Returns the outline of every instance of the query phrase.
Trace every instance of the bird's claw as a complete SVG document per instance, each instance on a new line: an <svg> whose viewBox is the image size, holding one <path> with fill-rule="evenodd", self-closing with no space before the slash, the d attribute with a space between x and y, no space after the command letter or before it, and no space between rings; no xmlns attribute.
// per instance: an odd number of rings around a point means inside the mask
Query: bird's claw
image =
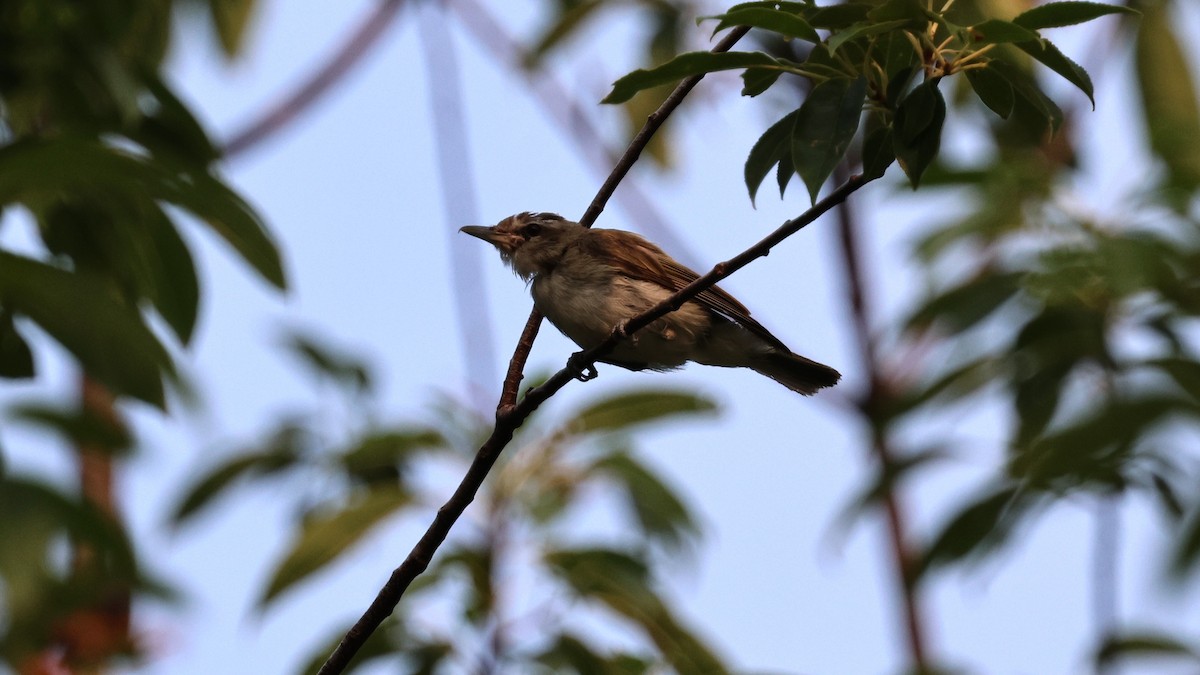
<svg viewBox="0 0 1200 675"><path fill-rule="evenodd" d="M579 362L584 353L583 351L572 354L568 361L568 367L571 368L574 378L581 382L586 382L598 378L598 372L592 363L584 365Z"/></svg>
<svg viewBox="0 0 1200 675"><path fill-rule="evenodd" d="M632 344L636 346L638 342L637 334L632 334L628 329L629 319L625 319L618 322L612 331L620 338L629 340Z"/></svg>

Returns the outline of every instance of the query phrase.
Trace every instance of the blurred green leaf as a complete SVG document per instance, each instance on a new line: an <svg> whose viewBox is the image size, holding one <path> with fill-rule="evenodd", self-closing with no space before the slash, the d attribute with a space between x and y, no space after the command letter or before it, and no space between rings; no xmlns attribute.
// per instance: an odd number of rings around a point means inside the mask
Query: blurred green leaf
<svg viewBox="0 0 1200 675"><path fill-rule="evenodd" d="M165 201L190 211L201 218L265 279L281 289L286 285L279 253L259 218L243 200L216 178L204 172L176 174L147 158L137 156L93 141L65 137L52 140L32 140L20 141L0 148L0 203L36 200L63 194L86 195L129 195L133 198L149 198Z"/></svg>
<svg viewBox="0 0 1200 675"><path fill-rule="evenodd" d="M111 421L100 418L86 410L75 409L65 410L54 406L27 403L17 405L11 409L10 416L15 420L36 425L60 434L75 446L87 445L91 448L117 453L127 450L132 446L133 439L128 430L114 425Z"/></svg>
<svg viewBox="0 0 1200 675"><path fill-rule="evenodd" d="M35 366L32 352L25 338L15 327L12 315L0 306L0 377L14 379L26 379L35 376Z"/></svg>
<svg viewBox="0 0 1200 675"><path fill-rule="evenodd" d="M953 334L961 334L992 316L1018 293L1023 275L1019 273L982 270L979 274L932 297L917 308L905 323L906 330L921 329L937 324Z"/></svg>
<svg viewBox="0 0 1200 675"><path fill-rule="evenodd" d="M894 147L897 160L907 175L914 189L918 188L922 175L937 156L940 146L942 129L946 115L945 101L937 88L939 79L931 79L916 87L901 102L896 113L894 125Z"/></svg>
<svg viewBox="0 0 1200 675"><path fill-rule="evenodd" d="M146 222L148 236L146 242L152 250L146 258L150 275L149 298L156 309L184 345L188 344L192 338L199 312L200 296L199 284L192 256L186 244L179 234L174 223L160 209L156 208L149 213Z"/></svg>
<svg viewBox="0 0 1200 675"><path fill-rule="evenodd" d="M302 453L300 446L302 433L300 429L284 425L268 442L263 449L232 457L210 470L188 488L173 510L169 520L177 527L192 519L204 508L229 489L239 480L272 476L296 467L300 464Z"/></svg>
<svg viewBox="0 0 1200 675"><path fill-rule="evenodd" d="M628 454L620 452L602 457L592 465L591 470L607 476L623 488L634 515L647 539L675 548L699 533L699 527L690 511L677 494L662 482L661 478Z"/></svg>
<svg viewBox="0 0 1200 675"><path fill-rule="evenodd" d="M839 79L825 81L813 88L804 101L795 117L791 143L791 157L796 171L807 186L811 201L815 204L821 187L842 160L858 129L866 96L867 82L864 77L855 80Z"/></svg>
<svg viewBox="0 0 1200 675"><path fill-rule="evenodd" d="M811 25L801 16L796 13L780 9L763 7L744 7L732 9L723 14L701 18L719 20L718 25L713 29L713 34L736 26L748 26L774 32L786 37L818 43L822 40Z"/></svg>
<svg viewBox="0 0 1200 675"><path fill-rule="evenodd" d="M716 53L703 51L682 54L655 68L636 70L618 79L613 85L613 89L601 102L611 104L622 103L632 98L637 92L659 86L676 82L689 76L727 70L748 68L757 66L778 68L786 71L798 68L798 64L787 63L761 52L730 52Z"/></svg>
<svg viewBox="0 0 1200 675"><path fill-rule="evenodd" d="M415 428L371 433L360 440L339 456L339 460L348 474L368 484L394 482L402 479L409 460L415 453L445 448L448 442L442 434L432 429Z"/></svg>
<svg viewBox="0 0 1200 675"><path fill-rule="evenodd" d="M708 414L717 411L715 403L702 396L669 390L658 390L640 389L634 391L616 394L591 405L574 415L565 425L572 433L581 434L619 430L627 430L640 424L655 422L679 415Z"/></svg>
<svg viewBox="0 0 1200 675"><path fill-rule="evenodd" d="M952 516L935 537L923 555L919 570L921 575L939 567L973 557L978 558L988 551L996 549L1006 541L1023 513L1033 504L1017 487L1005 485L988 491Z"/></svg>
<svg viewBox="0 0 1200 675"><path fill-rule="evenodd" d="M1063 123L1063 113L1056 103L1044 94L1031 75L1019 67L1000 59L994 59L988 62L988 68L1008 82L1012 86L1014 94L1014 112L1019 122L1029 119L1030 126L1027 130L1032 136L1040 138L1056 132ZM1019 114L1023 111L1028 111L1027 115Z"/></svg>
<svg viewBox="0 0 1200 675"><path fill-rule="evenodd" d="M24 257L0 251L0 302L11 311L28 317L75 355L88 373L117 392L132 396L162 408L166 405L161 375L174 373L170 357L136 311L119 301L100 284L80 274L67 272Z"/></svg>
<svg viewBox="0 0 1200 675"><path fill-rule="evenodd" d="M1200 401L1200 362L1189 359L1180 358L1176 357L1152 360L1146 364L1159 368L1166 374L1184 391L1195 400Z"/></svg>
<svg viewBox="0 0 1200 675"><path fill-rule="evenodd" d="M484 546L474 547L460 546L444 553L438 563L435 571L439 574L451 569L458 568L465 572L470 584L464 616L468 621L478 624L486 622L494 608L495 596L493 585L494 565L493 550Z"/></svg>
<svg viewBox="0 0 1200 675"><path fill-rule="evenodd" d="M1116 662L1128 659L1143 659L1155 658L1157 663L1165 659L1177 660L1182 659L1191 663L1194 668L1200 660L1200 655L1194 647L1179 639L1166 634L1150 632L1124 632L1120 634L1108 636L1097 649L1095 656L1095 663L1097 670L1104 670L1112 667Z"/></svg>
<svg viewBox="0 0 1200 675"><path fill-rule="evenodd" d="M370 371L366 363L344 351L335 348L314 337L294 331L284 337L284 346L318 376L324 376L356 393L368 393L374 388Z"/></svg>
<svg viewBox="0 0 1200 675"><path fill-rule="evenodd" d="M1188 198L1200 185L1200 105L1190 61L1176 31L1178 27L1171 17L1171 4L1163 2L1141 4L1144 15L1139 23L1136 41L1135 59L1146 128L1151 148L1167 167L1169 185L1183 194L1182 203L1188 203Z"/></svg>
<svg viewBox="0 0 1200 675"><path fill-rule="evenodd" d="M396 615L392 615L383 621L378 628L372 631L355 654L353 659L342 673L346 675L356 672L383 657L394 657L406 647L395 636L406 627ZM309 659L299 672L305 675L316 675L329 656L339 645L351 626L347 624L331 632L318 650L313 651Z"/></svg>
<svg viewBox="0 0 1200 675"><path fill-rule="evenodd" d="M1013 23L1032 30L1073 25L1086 22L1109 14L1120 13L1135 15L1140 13L1128 7L1093 2L1073 1L1052 2L1027 10L1013 19Z"/></svg>
<svg viewBox="0 0 1200 675"><path fill-rule="evenodd" d="M413 501L411 495L401 490L376 488L347 506L336 511L316 515L307 520L292 542L284 559L277 564L265 589L257 604L259 610L264 609L282 593L321 569L343 554L382 521Z"/></svg>
<svg viewBox="0 0 1200 675"><path fill-rule="evenodd" d="M608 6L607 0L583 0L560 5L561 10L554 17L551 24L532 45L527 53L525 67L532 67L538 63L553 49L560 44L570 35L578 30L597 11Z"/></svg>
<svg viewBox="0 0 1200 675"><path fill-rule="evenodd" d="M974 92L985 105L1003 119L1008 119L1012 113L1015 102L1015 96L1012 85L1003 77L997 74L990 68L966 70L966 77Z"/></svg>
<svg viewBox="0 0 1200 675"><path fill-rule="evenodd" d="M226 56L231 57L235 56L241 51L249 22L256 5L255 0L209 0L214 25L222 47Z"/></svg>
<svg viewBox="0 0 1200 675"><path fill-rule="evenodd" d="M721 674L729 671L702 642L681 626L650 586L649 571L645 563L625 552L609 549L548 550L543 558L552 572L580 596L597 601L633 622L644 631L676 672Z"/></svg>
<svg viewBox="0 0 1200 675"><path fill-rule="evenodd" d="M759 186L774 166L779 165L786 155L790 157L790 140L796 117L799 115L799 109L790 113L771 126L755 143L750 152L746 162L744 172L745 180L753 205ZM787 164L788 176L792 173L790 158Z"/></svg>

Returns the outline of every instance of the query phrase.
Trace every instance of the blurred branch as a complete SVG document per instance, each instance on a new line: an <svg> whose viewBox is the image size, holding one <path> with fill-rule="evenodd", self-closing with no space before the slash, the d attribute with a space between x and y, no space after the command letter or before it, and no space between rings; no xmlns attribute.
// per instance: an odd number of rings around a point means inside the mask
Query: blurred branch
<svg viewBox="0 0 1200 675"><path fill-rule="evenodd" d="M470 31L478 44L488 49L496 59L507 64L514 73L520 75L537 98L545 114L559 126L563 136L573 142L582 156L599 172L606 174L618 159L618 154L608 143L598 128L594 125L586 107L576 98L546 69L533 70L524 66L528 61L528 52L483 5L475 0L449 0L448 4L456 10L462 25ZM686 264L697 266L697 258L636 183L627 183L617 198L633 219L648 235Z"/></svg>
<svg viewBox="0 0 1200 675"><path fill-rule="evenodd" d="M496 381L496 355L493 348L492 324L481 271L484 251L481 247L456 245L458 228L464 224L478 222L478 210L465 121L460 71L454 48L453 38L446 26L446 16L441 5L422 7L421 28L418 32L426 62L428 90L432 108L435 139L434 147L438 165L443 206L447 222L446 235L452 239L449 245L454 301L465 358L467 380L470 384L472 403L483 409L485 388Z"/></svg>
<svg viewBox="0 0 1200 675"><path fill-rule="evenodd" d="M872 453L882 467L893 466L895 459L884 428L873 420L888 395L873 336L871 315L867 297L867 282L863 267L858 239L859 223L848 203L842 201L837 208L839 239L853 324L863 370L868 376L868 388L861 400L859 408L867 427L872 429ZM883 504L892 559L903 609L911 672L927 672L929 667L925 637L925 624L915 586L912 582L913 555L906 538L906 516L894 487L883 493ZM837 174L844 175L846 170L839 167Z"/></svg>
<svg viewBox="0 0 1200 675"><path fill-rule="evenodd" d="M383 0L363 20L357 29L330 60L314 72L305 83L231 137L222 147L223 156L228 159L238 156L282 129L307 109L344 77L361 59L378 40L397 15L406 0Z"/></svg>

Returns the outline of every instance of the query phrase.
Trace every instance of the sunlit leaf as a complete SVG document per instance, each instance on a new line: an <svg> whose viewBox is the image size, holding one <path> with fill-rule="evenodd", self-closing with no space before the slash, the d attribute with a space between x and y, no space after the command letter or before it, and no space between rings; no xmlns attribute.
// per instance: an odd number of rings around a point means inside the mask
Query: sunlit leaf
<svg viewBox="0 0 1200 675"><path fill-rule="evenodd" d="M853 80L841 79L825 81L812 89L801 106L795 118L791 144L791 157L796 170L806 184L811 199L814 204L822 186L843 158L858 129L866 96L867 82L864 77Z"/></svg>
<svg viewBox="0 0 1200 675"><path fill-rule="evenodd" d="M292 542L283 560L277 564L265 589L257 603L262 610L283 593L340 557L377 525L413 500L411 495L403 491L392 489L374 489L364 497L339 510L316 515L308 519Z"/></svg>

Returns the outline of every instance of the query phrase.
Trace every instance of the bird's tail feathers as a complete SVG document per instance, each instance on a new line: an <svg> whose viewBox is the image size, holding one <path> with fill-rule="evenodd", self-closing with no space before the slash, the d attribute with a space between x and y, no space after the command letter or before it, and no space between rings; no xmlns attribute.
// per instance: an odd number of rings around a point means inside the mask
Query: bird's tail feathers
<svg viewBox="0 0 1200 675"><path fill-rule="evenodd" d="M836 384L841 376L837 370L817 362L792 353L773 350L765 354L757 355L749 365L755 371L774 380L791 390L803 395L812 395L821 388L830 387Z"/></svg>

